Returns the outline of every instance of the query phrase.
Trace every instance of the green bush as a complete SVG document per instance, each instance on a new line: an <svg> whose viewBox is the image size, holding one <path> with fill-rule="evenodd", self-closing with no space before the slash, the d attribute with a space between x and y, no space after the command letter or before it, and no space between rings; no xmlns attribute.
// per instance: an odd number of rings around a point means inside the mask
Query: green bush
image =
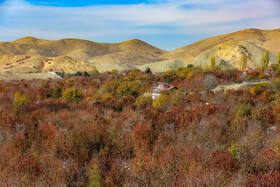
<svg viewBox="0 0 280 187"><path fill-rule="evenodd" d="M65 90L62 95L63 100L68 101L66 100L71 100L75 102L79 102L83 97L83 95L82 90L78 89L75 86L74 88L70 88Z"/></svg>
<svg viewBox="0 0 280 187"><path fill-rule="evenodd" d="M61 97L62 95L62 88L60 86L56 86L58 87L55 87L52 93L52 97L53 99L57 99Z"/></svg>
<svg viewBox="0 0 280 187"><path fill-rule="evenodd" d="M166 93L162 93L162 95L161 95L156 99L154 100L152 105L154 108L159 107L165 107L168 103L169 105L170 100L169 95Z"/></svg>
<svg viewBox="0 0 280 187"><path fill-rule="evenodd" d="M243 104L239 104L237 108L236 116L238 117L245 118L250 118L251 116L251 108L252 108L251 104L241 103Z"/></svg>
<svg viewBox="0 0 280 187"><path fill-rule="evenodd" d="M137 107L144 107L151 106L153 102L152 99L152 97L150 96L140 96L136 98L136 102L135 103Z"/></svg>
<svg viewBox="0 0 280 187"><path fill-rule="evenodd" d="M29 105L31 101L31 99L29 95L26 95L20 92L16 92L14 95L14 100L13 105L16 107L27 105Z"/></svg>

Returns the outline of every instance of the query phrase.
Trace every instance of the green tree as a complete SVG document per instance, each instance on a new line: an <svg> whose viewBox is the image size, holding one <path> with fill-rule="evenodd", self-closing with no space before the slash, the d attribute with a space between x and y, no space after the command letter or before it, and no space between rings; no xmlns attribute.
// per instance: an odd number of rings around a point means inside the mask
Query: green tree
<svg viewBox="0 0 280 187"><path fill-rule="evenodd" d="M215 57L211 57L210 64L210 68L212 71L215 67Z"/></svg>
<svg viewBox="0 0 280 187"><path fill-rule="evenodd" d="M25 105L29 105L31 101L31 99L29 95L26 95L20 92L16 92L14 95L14 100L13 104L16 108L17 107Z"/></svg>
<svg viewBox="0 0 280 187"><path fill-rule="evenodd" d="M52 93L52 97L53 99L57 99L61 97L62 95L62 88L60 86L56 86L53 91Z"/></svg>
<svg viewBox="0 0 280 187"><path fill-rule="evenodd" d="M266 70L268 67L270 58L269 55L269 51L266 51L265 55L262 59L261 64L261 68L262 70Z"/></svg>
<svg viewBox="0 0 280 187"><path fill-rule="evenodd" d="M89 174L89 186L92 187L100 187L101 185L101 173L97 165L95 163L93 167L90 171Z"/></svg>
<svg viewBox="0 0 280 187"><path fill-rule="evenodd" d="M277 58L276 64L279 65L280 65L280 53L279 51Z"/></svg>
<svg viewBox="0 0 280 187"><path fill-rule="evenodd" d="M117 93L120 98L124 96L128 96L131 95L135 97L137 97L139 94L141 87L140 82L138 81L130 81L132 82L125 81L118 85L117 92Z"/></svg>
<svg viewBox="0 0 280 187"><path fill-rule="evenodd" d="M70 88L65 90L62 95L63 100L71 100L75 102L79 102L83 97L83 95L82 90L78 89L75 86L74 88Z"/></svg>
<svg viewBox="0 0 280 187"><path fill-rule="evenodd" d="M148 68L150 67L146 68L145 73L151 74L152 72L150 68Z"/></svg>
<svg viewBox="0 0 280 187"><path fill-rule="evenodd" d="M135 101L136 106L141 107L141 106L144 107L151 106L153 102L152 97L150 96L139 96L138 98L137 96L136 103Z"/></svg>
<svg viewBox="0 0 280 187"><path fill-rule="evenodd" d="M239 64L240 70L244 71L246 69L247 63L247 56L244 54L243 54L240 60Z"/></svg>
<svg viewBox="0 0 280 187"><path fill-rule="evenodd" d="M66 80L66 82L69 86L73 86L75 84L75 80L71 79L67 79L69 80Z"/></svg>
<svg viewBox="0 0 280 187"><path fill-rule="evenodd" d="M167 106L167 105L170 101L170 99L168 93L161 92L163 93L158 97L156 98L158 99L153 100L152 106L155 108L158 107L163 107Z"/></svg>

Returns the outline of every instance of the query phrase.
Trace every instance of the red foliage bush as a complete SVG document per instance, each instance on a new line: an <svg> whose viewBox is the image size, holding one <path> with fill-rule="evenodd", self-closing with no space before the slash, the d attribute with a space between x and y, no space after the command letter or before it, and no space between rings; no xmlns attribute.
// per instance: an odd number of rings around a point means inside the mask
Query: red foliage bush
<svg viewBox="0 0 280 187"><path fill-rule="evenodd" d="M280 157L278 156L277 156L276 152L270 149L265 149L267 150L261 150L256 157L255 157L253 162L254 166L254 170L257 172L261 172L266 173L270 171L274 171L280 169Z"/></svg>
<svg viewBox="0 0 280 187"><path fill-rule="evenodd" d="M245 183L246 186L263 186L267 187L274 186L272 187L280 186L280 172L278 171L271 171L267 173L260 173L256 175L250 175Z"/></svg>
<svg viewBox="0 0 280 187"><path fill-rule="evenodd" d="M153 144L154 138L152 126L146 123L139 123L135 126L134 131L134 136L133 134L135 150L143 153L151 151Z"/></svg>
<svg viewBox="0 0 280 187"><path fill-rule="evenodd" d="M38 176L40 173L41 168L39 163L37 159L32 155L31 154L27 154L27 155L20 156L17 160L15 164L15 170L20 173L18 174L23 174L27 173L28 174L30 178L34 178Z"/></svg>
<svg viewBox="0 0 280 187"><path fill-rule="evenodd" d="M233 158L230 152L226 150L216 150L218 151L213 151L210 155L209 162L211 169L216 170L222 170L228 172L232 172L237 170L238 169L238 165L236 161Z"/></svg>

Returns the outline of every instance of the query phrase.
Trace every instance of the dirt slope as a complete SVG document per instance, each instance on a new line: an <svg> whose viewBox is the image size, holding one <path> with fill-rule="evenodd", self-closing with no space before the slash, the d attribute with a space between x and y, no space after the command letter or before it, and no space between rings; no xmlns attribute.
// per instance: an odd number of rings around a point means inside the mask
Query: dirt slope
<svg viewBox="0 0 280 187"><path fill-rule="evenodd" d="M218 65L220 62L227 63L236 67L240 58L242 54L246 54L248 58L248 67L256 68L260 62L262 57L267 49L270 51L271 63L275 63L277 54L280 50L280 29L274 30L267 30L249 29L239 31L237 32L205 39L163 55L163 58L174 59L182 60L188 63L191 63L199 65L208 65L212 56L214 56Z"/></svg>
<svg viewBox="0 0 280 187"><path fill-rule="evenodd" d="M140 40L135 39L127 41L120 43L100 43L77 39L65 39L52 41L39 39L32 37L26 37L12 42L4 42L0 43L0 54L7 55L38 55L48 57L68 56L76 60L92 62L97 63L114 63L121 64L140 65L156 61L163 60L159 56L167 52L152 46Z"/></svg>

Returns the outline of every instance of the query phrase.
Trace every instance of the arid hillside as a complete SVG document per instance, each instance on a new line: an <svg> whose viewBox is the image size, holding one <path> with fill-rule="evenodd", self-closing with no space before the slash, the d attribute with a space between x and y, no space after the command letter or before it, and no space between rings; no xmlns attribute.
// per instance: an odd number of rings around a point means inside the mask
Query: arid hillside
<svg viewBox="0 0 280 187"><path fill-rule="evenodd" d="M248 29L224 35L214 37L202 40L192 44L173 51L163 55L163 58L182 60L187 64L192 63L198 65L208 65L212 56L216 57L216 64L220 64L221 62L225 64L233 67L237 67L238 62L243 53L248 57L248 66L252 68L256 68L260 62L266 50L270 51L270 56L271 58L270 63L275 63L277 54L280 50L280 29L274 30L267 30L249 29Z"/></svg>
<svg viewBox="0 0 280 187"><path fill-rule="evenodd" d="M95 67L94 64L113 64L121 66L143 65L144 64L153 62L163 60L160 56L166 52L150 45L140 40L135 39L119 43L115 43L111 44L107 43L99 43L77 39L65 39L52 41L39 39L32 37L26 37L10 42L0 42L0 64L2 65L0 69L2 73L4 69L10 72L24 71L24 73L31 72L38 72L49 70L50 68L55 69L62 69L67 72L91 69ZM25 65L17 63L17 61L23 59ZM23 70L16 70L15 66ZM34 66L40 66L40 68L34 68Z"/></svg>
<svg viewBox="0 0 280 187"><path fill-rule="evenodd" d="M170 52L166 52L140 40L134 39L119 43L100 43L84 40L77 39L47 40L38 39L33 37L26 37L10 42L0 42L0 73L31 73L46 72L52 70L64 71L67 73L71 73L79 71L89 71L96 69L102 72L114 69L121 70L137 68L144 70L149 67L155 72L161 72L192 64L196 65L209 66L211 57L215 57L216 61L216 65L223 64L223 67L232 68L237 68L240 58L244 53L248 58L248 68L258 68L262 58L267 50L270 51L270 65L276 62L277 55L280 50L280 29L276 30L268 30L248 29L232 33L202 40L192 44Z"/></svg>

